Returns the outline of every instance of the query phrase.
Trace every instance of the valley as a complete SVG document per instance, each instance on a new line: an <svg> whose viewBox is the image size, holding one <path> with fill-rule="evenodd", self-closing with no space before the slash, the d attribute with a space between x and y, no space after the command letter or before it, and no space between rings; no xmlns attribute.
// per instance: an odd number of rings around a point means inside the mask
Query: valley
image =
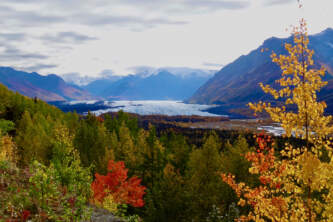
<svg viewBox="0 0 333 222"><path fill-rule="evenodd" d="M149 124L153 125L158 129L164 129L177 127L182 128L216 130L230 130L256 133L261 131L268 126L273 127L274 123L267 118L258 118L242 116L242 119L235 118L236 115L218 115L207 112L212 106L193 104L186 104L179 101L166 101L161 100L157 101L91 101L61 102L48 102L51 104L56 106L65 112L75 112L86 115L89 112L102 117L106 115L116 116L118 111L123 111L127 113L131 116L137 118L140 126L147 129ZM274 132L274 128L268 128L275 135L281 135Z"/></svg>

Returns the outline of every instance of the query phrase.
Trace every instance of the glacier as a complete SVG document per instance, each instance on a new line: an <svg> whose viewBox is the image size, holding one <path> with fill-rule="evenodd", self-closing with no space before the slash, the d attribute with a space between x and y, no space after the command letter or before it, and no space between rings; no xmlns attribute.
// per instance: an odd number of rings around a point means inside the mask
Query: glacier
<svg viewBox="0 0 333 222"><path fill-rule="evenodd" d="M223 116L209 113L203 110L210 108L215 106L213 105L187 104L181 101L167 100L137 100L133 101L127 100L121 100L119 101L104 101L104 105L110 106L110 108L93 111L94 114L99 115L108 112L116 112L122 110L125 112L134 113L142 115L167 115L171 116L176 115L187 115L210 116Z"/></svg>

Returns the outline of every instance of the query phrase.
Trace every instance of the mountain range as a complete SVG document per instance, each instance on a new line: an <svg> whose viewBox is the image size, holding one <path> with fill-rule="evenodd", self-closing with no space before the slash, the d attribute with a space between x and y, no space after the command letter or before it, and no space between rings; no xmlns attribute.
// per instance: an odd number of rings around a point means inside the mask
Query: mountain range
<svg viewBox="0 0 333 222"><path fill-rule="evenodd" d="M194 95L187 100L189 103L210 104L217 104L221 106L209 110L214 113L242 113L247 109L246 104L250 102L257 102L261 100L268 101L273 99L261 90L259 83L269 84L276 87L275 81L281 77L281 70L276 64L272 62L270 56L273 50L277 54L287 54L283 44L293 42L292 37L286 38L277 38L273 37L268 39L260 46L246 55L243 55L217 72L214 76L196 91ZM328 105L328 111L333 113L333 29L329 28L320 33L309 36L309 48L314 50L315 53L313 57L315 62L315 67L324 66L327 70L325 78L328 82L327 86L320 91L319 100L325 100Z"/></svg>
<svg viewBox="0 0 333 222"><path fill-rule="evenodd" d="M248 114L246 104L250 102L265 101L272 101L271 97L263 92L259 86L259 82L276 86L275 80L280 78L281 74L280 68L272 62L270 56L273 50L278 55L287 53L284 47L284 43L292 43L292 37L286 38L277 38L273 37L264 41L262 45L248 54L240 57L220 70L213 75L212 71L184 68L162 68L150 73L138 73L134 75L122 76L110 76L96 80L80 87L74 84L65 82L62 78L54 74L43 76L35 72L31 73L16 70L9 67L0 67L0 82L12 90L30 97L37 97L46 101L83 100L93 99L146 100L184 100L190 103L207 104L216 104L220 106L208 110L216 114L222 114L239 115ZM333 113L333 29L329 28L320 33L309 36L310 41L309 48L315 51L314 58L316 68L323 66L327 69L325 79L329 83L320 91L319 100L325 100L328 106L327 113Z"/></svg>
<svg viewBox="0 0 333 222"><path fill-rule="evenodd" d="M109 76L106 78L97 79L89 84L80 87L72 83L67 83L59 76L52 74L45 76L39 74L35 72L31 73L16 70L9 67L0 67L0 82L6 86L11 90L33 98L36 97L46 101L60 101L83 100L90 100L94 99L103 100L117 99L130 100L183 100L189 97L206 81L212 76L213 72L200 70L183 68L179 70L177 69L172 69L173 73L166 70L158 70L154 73L139 74L124 76ZM179 74L180 70L184 74Z"/></svg>
<svg viewBox="0 0 333 222"><path fill-rule="evenodd" d="M159 72L148 75L130 75L123 77L117 77L101 79L94 81L82 87L97 97L108 99L138 100L183 100L188 98L203 84L210 78L212 77L212 73L204 73L197 70L185 75L176 74L172 73L167 70L159 70Z"/></svg>

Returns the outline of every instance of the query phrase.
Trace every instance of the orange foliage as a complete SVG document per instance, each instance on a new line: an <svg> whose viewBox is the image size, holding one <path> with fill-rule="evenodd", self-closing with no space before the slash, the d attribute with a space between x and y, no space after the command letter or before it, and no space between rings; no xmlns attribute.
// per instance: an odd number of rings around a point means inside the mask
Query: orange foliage
<svg viewBox="0 0 333 222"><path fill-rule="evenodd" d="M92 183L91 187L93 191L93 200L100 203L103 203L105 197L111 194L116 202L121 204L125 203L131 205L135 207L140 207L144 206L143 196L145 192L146 187L140 185L141 179L134 177L128 178L127 174L128 170L125 166L123 161L117 162L110 160L108 164L108 172L106 176L96 173L95 175L96 179Z"/></svg>
<svg viewBox="0 0 333 222"><path fill-rule="evenodd" d="M240 198L239 205L252 205L249 215L239 218L239 220L256 221L277 221L281 222L316 221L333 221L333 149L330 137L333 133L332 116L323 115L326 105L324 101L317 101L318 91L328 83L321 79L325 74L325 68L315 69L313 58L314 51L308 48L309 40L307 34L306 21L302 19L299 27L295 27L293 31L294 39L294 44L284 44L289 55L280 55L272 54L272 61L278 64L282 71L282 78L276 81L280 86L277 90L268 85L261 84L263 91L270 94L276 99L286 100L283 106L273 106L269 103L261 102L255 104L249 103L250 108L257 112L267 111L273 121L280 123L285 132L285 136L289 137L293 136L305 140L306 146L294 147L286 143L282 150L274 156L274 149L271 143L271 139L262 135L257 138L258 146L257 152L250 153L245 156L251 163L250 173L258 175L261 185L253 189L243 183L236 183L233 175L222 175L222 179L232 187ZM286 109L290 104L297 108L296 112Z"/></svg>
<svg viewBox="0 0 333 222"><path fill-rule="evenodd" d="M288 209L287 202L284 200L281 188L283 183L283 173L285 170L285 166L283 163L276 161L276 157L274 155L273 143L270 136L261 134L255 138L258 145L256 152L250 152L245 155L246 159L251 162L250 174L258 174L261 185L252 189L243 183L236 183L234 176L230 174L222 174L221 176L224 182L226 182L235 192L237 196L241 198L238 204L244 206L247 204L251 206L256 214L251 213L247 216L242 216L239 220L241 221L256 220L256 216L259 216L263 211L266 216L269 215L273 218L276 217L280 218L284 214L288 214Z"/></svg>

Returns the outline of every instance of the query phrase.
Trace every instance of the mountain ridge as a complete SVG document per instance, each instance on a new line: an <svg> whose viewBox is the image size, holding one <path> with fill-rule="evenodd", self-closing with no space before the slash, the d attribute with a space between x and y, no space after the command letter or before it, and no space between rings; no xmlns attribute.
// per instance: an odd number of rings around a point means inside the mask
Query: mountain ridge
<svg viewBox="0 0 333 222"><path fill-rule="evenodd" d="M280 78L281 74L281 70L276 64L272 62L270 57L272 50L277 54L286 54L284 47L284 43L292 43L292 36L287 38L282 38L272 37L266 40L257 48L251 51L246 55L241 56L224 67L194 93L187 101L188 103L211 104L217 104L221 106L220 111L216 108L212 111L217 114L233 109L247 109L246 104L250 102L257 102L261 100L268 101L273 101L271 97L263 92L259 86L259 82L272 85L273 87L277 87L275 80ZM333 89L333 29L329 28L320 33L309 36L310 41L309 48L314 49L315 53L313 57L315 62L315 67L318 68L323 64L327 69L327 74L325 77L329 84L320 92L319 97L321 100L325 98L329 100L328 105L329 110L333 111L333 93L328 89Z"/></svg>
<svg viewBox="0 0 333 222"><path fill-rule="evenodd" d="M92 97L89 93L77 86L74 86L65 82L62 78L55 74L50 74L46 76L41 75L35 72L30 73L16 70L10 67L0 67L0 82L6 86L11 90L15 92L18 92L31 98L36 97L46 101L55 101L76 100L91 99Z"/></svg>
<svg viewBox="0 0 333 222"><path fill-rule="evenodd" d="M211 75L207 74L205 75L194 71L185 75L178 75L162 69L157 72L149 75L142 75L138 74L125 76L119 79L111 79L97 80L83 87L95 96L102 97L108 99L142 100L184 100L193 94L204 82L208 80Z"/></svg>

